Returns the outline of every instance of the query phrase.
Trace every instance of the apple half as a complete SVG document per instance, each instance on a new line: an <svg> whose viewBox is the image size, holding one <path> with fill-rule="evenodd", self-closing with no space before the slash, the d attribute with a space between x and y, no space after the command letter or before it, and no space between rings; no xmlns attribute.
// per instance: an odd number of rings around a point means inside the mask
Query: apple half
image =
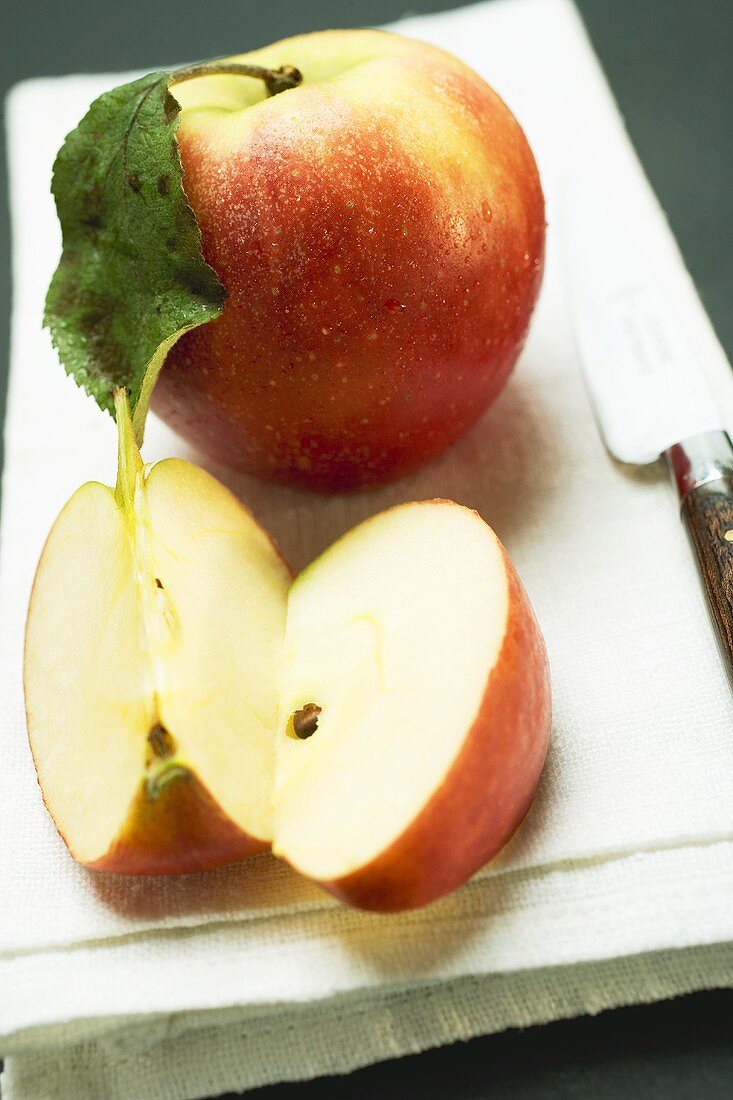
<svg viewBox="0 0 733 1100"><path fill-rule="evenodd" d="M401 505L369 519L340 539L295 580L271 540L237 499L210 475L179 459L144 468L132 436L125 402L119 401L120 462L116 489L89 482L70 499L51 531L38 568L29 611L24 664L29 736L44 800L75 859L93 868L128 874L176 873L212 867L267 848L351 905L389 912L425 904L462 884L507 842L531 804L546 754L550 717L550 690L545 646L525 591L495 534L475 512L446 500Z"/></svg>

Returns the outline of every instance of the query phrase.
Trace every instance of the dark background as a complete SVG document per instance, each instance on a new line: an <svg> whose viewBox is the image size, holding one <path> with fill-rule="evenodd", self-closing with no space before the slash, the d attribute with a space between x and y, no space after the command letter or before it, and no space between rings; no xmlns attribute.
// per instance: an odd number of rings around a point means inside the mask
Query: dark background
<svg viewBox="0 0 733 1100"><path fill-rule="evenodd" d="M647 172L670 219L699 290L729 357L733 356L733 8L730 0L577 0ZM733 990L704 993L659 1005L631 1008L519 1032L509 1032L363 1070L345 1079L275 1087L250 1094L253 1100L304 1100L308 1097L396 1100L451 1097L457 1100L587 1100L717 1100L733 1096ZM70 3L12 0L4 8L1 25L0 94L19 80L41 75L148 68L247 50L291 34L335 26L356 26L391 21L405 14L441 10L459 5L451 0L163 0L74 0ZM4 165L0 180L0 419L4 413L10 304L9 231Z"/></svg>

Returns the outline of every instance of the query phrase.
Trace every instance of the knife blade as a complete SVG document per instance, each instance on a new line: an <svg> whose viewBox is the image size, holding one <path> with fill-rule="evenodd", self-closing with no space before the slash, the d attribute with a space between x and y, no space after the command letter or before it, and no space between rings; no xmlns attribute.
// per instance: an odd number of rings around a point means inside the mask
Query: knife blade
<svg viewBox="0 0 733 1100"><path fill-rule="evenodd" d="M715 399L689 345L681 321L661 291L651 263L638 244L628 221L595 179L578 177L564 191L560 214L560 238L563 269L571 318L583 377L602 438L610 454L624 464L646 465L664 457L680 501L682 517L695 555L721 657L733 690L733 447Z"/></svg>

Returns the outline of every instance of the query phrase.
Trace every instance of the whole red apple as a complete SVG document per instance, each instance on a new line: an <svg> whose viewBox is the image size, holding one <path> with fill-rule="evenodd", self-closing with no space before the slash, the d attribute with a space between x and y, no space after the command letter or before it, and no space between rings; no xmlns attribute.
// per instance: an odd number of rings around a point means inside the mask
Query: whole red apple
<svg viewBox="0 0 733 1100"><path fill-rule="evenodd" d="M536 165L521 128L502 100L478 75L445 51L393 34L368 30L323 32L294 38L230 60L275 68L292 64L304 75L299 86L269 97L263 82L237 75L204 76L174 88L182 107L179 141L186 192L201 229L204 253L229 293L222 317L183 336L169 354L154 392L153 409L184 437L213 457L266 478L323 489L350 489L395 479L431 458L464 433L502 389L521 349L541 280L545 226L543 198Z"/></svg>

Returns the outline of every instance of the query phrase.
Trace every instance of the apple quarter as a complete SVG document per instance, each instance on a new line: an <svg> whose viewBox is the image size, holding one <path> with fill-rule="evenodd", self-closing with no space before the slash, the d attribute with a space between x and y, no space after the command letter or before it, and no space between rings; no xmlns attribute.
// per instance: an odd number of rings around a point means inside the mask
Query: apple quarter
<svg viewBox="0 0 733 1100"><path fill-rule="evenodd" d="M372 909L398 909L426 903L460 884L499 850L516 828L529 807L545 758L549 726L549 680L544 643L524 590L498 539L477 513L446 500L401 505L364 522L337 542L296 580L289 595L275 790L274 851L348 902ZM321 707L314 734L300 741L286 725L286 716L309 701Z"/></svg>
<svg viewBox="0 0 733 1100"><path fill-rule="evenodd" d="M208 869L269 847L294 868L352 905L386 912L422 905L461 885L507 842L531 804L544 760L550 720L549 678L544 643L524 589L496 535L475 511L443 500L403 504L370 518L338 540L295 579L267 535L238 500L206 471L174 458L145 469L132 436L129 411L119 404L120 462L116 489L90 482L75 493L56 521L41 557L32 594L26 633L25 684L28 732L44 800L73 856L94 869L130 874L168 874Z"/></svg>

